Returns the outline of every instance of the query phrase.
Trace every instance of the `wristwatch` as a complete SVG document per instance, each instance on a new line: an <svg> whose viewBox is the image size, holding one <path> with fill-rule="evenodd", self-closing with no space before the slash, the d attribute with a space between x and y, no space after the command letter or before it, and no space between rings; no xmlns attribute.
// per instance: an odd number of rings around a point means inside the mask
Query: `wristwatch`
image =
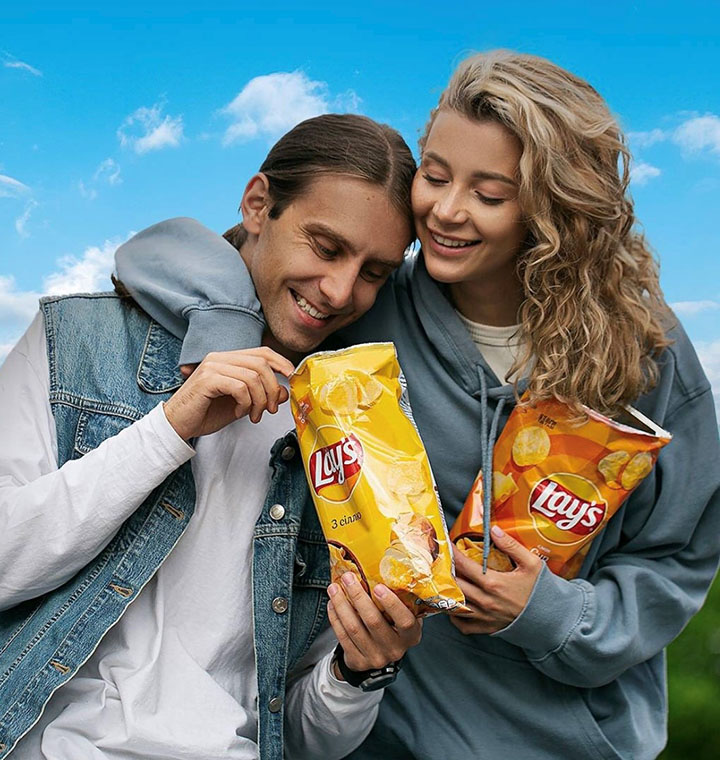
<svg viewBox="0 0 720 760"><path fill-rule="evenodd" d="M367 692L381 689L394 682L402 665L402 659L391 663L381 668L359 671L350 670L345 662L343 648L339 643L334 652L332 663L337 663L339 670L346 682L355 687Z"/></svg>

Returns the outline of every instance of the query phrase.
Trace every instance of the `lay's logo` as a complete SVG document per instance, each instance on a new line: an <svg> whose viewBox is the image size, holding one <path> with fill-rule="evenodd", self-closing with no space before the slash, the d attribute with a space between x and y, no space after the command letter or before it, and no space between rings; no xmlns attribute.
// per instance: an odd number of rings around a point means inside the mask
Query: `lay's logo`
<svg viewBox="0 0 720 760"><path fill-rule="evenodd" d="M313 451L309 459L309 467L310 481L315 493L330 501L341 502L346 501L350 496L360 476L364 454L362 446L358 438L353 434L349 434L330 444L325 445ZM337 433L343 433L338 428Z"/></svg>
<svg viewBox="0 0 720 760"><path fill-rule="evenodd" d="M554 473L538 481L530 493L528 508L537 529L549 540L555 543L566 544L574 543L591 534L602 526L607 510L607 504L594 484L585 478L569 473Z"/></svg>

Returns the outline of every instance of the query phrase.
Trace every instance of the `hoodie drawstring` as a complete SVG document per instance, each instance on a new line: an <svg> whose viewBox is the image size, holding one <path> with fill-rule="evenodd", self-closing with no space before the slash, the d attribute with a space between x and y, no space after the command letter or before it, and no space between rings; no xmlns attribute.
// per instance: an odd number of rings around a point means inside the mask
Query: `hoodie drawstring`
<svg viewBox="0 0 720 760"><path fill-rule="evenodd" d="M483 574L487 573L488 558L492 545L490 532L491 522L491 512L493 481L493 454L499 419L505 403L505 397L499 397L488 433L487 412L488 394L487 381L483 368L478 365L478 371L481 389L481 465L483 477Z"/></svg>

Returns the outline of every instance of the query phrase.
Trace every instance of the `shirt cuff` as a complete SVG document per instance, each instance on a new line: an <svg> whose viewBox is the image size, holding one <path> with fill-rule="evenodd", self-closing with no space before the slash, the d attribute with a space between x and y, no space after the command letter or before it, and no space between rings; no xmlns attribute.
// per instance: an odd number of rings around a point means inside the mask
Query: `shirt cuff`
<svg viewBox="0 0 720 760"><path fill-rule="evenodd" d="M524 649L531 659L539 659L563 647L575 629L579 626L585 615L588 605L588 595L580 582L571 582L553 574L543 562L543 566L525 608L512 623L492 635Z"/></svg>
<svg viewBox="0 0 720 760"><path fill-rule="evenodd" d="M336 699L338 703L351 703L361 709L368 709L380 702L385 689L368 692L364 691L358 687L354 687L345 681L339 679L334 675L332 664L334 651L325 656L319 665L319 678L318 689L326 696Z"/></svg>
<svg viewBox="0 0 720 760"><path fill-rule="evenodd" d="M181 438L169 422L166 416L163 402L161 402L148 413L144 419L155 438L163 446L163 454L167 456L171 470L175 470L195 455L195 449Z"/></svg>
<svg viewBox="0 0 720 760"><path fill-rule="evenodd" d="M188 318L188 329L182 345L179 365L200 363L210 351L223 351L253 348L261 346L264 327L264 320L251 309L245 309L240 307L216 306L205 308L195 307L187 310L184 315Z"/></svg>

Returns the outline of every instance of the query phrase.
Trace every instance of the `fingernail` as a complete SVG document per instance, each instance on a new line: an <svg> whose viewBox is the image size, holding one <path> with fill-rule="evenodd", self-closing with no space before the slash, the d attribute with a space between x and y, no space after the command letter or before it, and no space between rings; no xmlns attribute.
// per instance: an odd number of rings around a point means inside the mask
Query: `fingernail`
<svg viewBox="0 0 720 760"><path fill-rule="evenodd" d="M327 590L328 594L331 598L335 596L338 592L339 591L339 587L335 584L333 583L328 586Z"/></svg>
<svg viewBox="0 0 720 760"><path fill-rule="evenodd" d="M501 538L505 536L506 534L499 526L495 525L491 527L491 534L497 538Z"/></svg>
<svg viewBox="0 0 720 760"><path fill-rule="evenodd" d="M374 587L374 594L381 598L386 597L389 592L390 593L388 588L381 584L379 584Z"/></svg>
<svg viewBox="0 0 720 760"><path fill-rule="evenodd" d="M346 572L346 573L342 575L342 581L345 585L349 587L355 584L356 580L354 574L350 572Z"/></svg>

